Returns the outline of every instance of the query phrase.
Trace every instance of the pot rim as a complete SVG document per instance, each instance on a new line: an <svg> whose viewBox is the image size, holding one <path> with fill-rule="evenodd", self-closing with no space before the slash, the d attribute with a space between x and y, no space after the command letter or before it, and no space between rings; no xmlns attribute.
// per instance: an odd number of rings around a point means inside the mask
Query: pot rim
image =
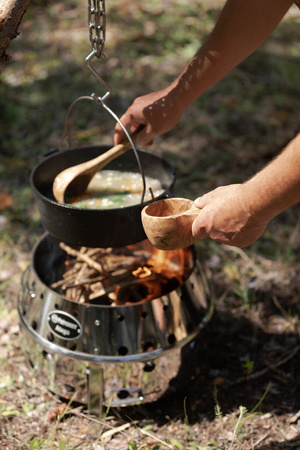
<svg viewBox="0 0 300 450"><path fill-rule="evenodd" d="M63 204L58 202L54 199L52 199L40 192L35 183L34 177L38 169L52 159L56 157L73 151L94 149L106 147L109 149L110 145L91 145L93 146L80 147L76 147L69 149L60 150L55 148L50 154L45 154L44 159L35 165L30 174L30 183L35 195L41 198L46 202L51 204L56 207L72 211L84 212L88 215L96 212L100 214L112 212L116 212L122 209L125 213L129 209L140 207L144 207L150 204L167 196L173 188L176 180L176 172L174 167L167 159L162 156L148 150L138 147L137 146L137 151L150 155L157 158L169 167L172 175L172 180L169 186L158 196L151 200L120 208L99 209L95 208L89 208L89 209L77 207L69 204Z"/></svg>

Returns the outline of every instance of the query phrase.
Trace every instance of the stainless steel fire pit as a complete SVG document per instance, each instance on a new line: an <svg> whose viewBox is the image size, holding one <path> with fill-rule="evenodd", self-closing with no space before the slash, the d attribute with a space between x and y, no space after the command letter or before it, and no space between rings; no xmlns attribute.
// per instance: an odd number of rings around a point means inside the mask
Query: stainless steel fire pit
<svg viewBox="0 0 300 450"><path fill-rule="evenodd" d="M53 392L66 398L71 398L76 392L76 401L86 403L91 413L101 414L104 406L116 406L155 401L166 391L172 378L176 376L181 364L181 348L193 340L211 317L213 306L211 293L205 275L197 261L193 247L181 250L182 253L169 255L173 262L179 260L185 269L184 281L172 290L173 283L158 297L148 301L141 300L130 303L127 296L126 304L109 305L75 302L54 291L51 285L57 280L58 270L66 256L57 239L46 233L35 246L32 257L32 262L23 275L18 307L24 337L22 340L25 352L36 376ZM146 245L149 250L149 241L137 245Z"/></svg>

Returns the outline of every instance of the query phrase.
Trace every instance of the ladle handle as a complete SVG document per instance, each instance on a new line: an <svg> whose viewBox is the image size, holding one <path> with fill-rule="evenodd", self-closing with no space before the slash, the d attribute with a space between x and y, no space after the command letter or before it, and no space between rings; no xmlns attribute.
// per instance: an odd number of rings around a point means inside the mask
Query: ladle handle
<svg viewBox="0 0 300 450"><path fill-rule="evenodd" d="M95 165L95 172L102 169L103 167L116 158L127 151L132 148L131 142L127 140L126 140L125 144L124 142L113 147L109 150L95 158L93 162ZM130 136L134 144L139 133L144 127L144 125L140 125Z"/></svg>

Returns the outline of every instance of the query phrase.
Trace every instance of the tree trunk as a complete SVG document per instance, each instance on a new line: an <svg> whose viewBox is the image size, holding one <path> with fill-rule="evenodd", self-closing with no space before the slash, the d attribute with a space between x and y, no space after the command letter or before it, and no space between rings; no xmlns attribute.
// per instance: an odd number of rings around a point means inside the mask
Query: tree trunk
<svg viewBox="0 0 300 450"><path fill-rule="evenodd" d="M16 38L18 34L18 28L24 14L31 0L0 0L0 65L1 65L11 58L6 53L6 49L12 39Z"/></svg>

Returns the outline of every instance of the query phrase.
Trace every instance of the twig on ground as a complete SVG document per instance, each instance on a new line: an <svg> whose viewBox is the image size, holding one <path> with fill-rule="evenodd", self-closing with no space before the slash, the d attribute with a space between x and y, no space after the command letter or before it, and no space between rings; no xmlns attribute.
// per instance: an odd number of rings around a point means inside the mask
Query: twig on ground
<svg viewBox="0 0 300 450"><path fill-rule="evenodd" d="M258 372L255 372L249 375L239 378L233 382L229 384L229 388L235 385L250 381L255 380L263 376L268 372L275 369L284 364L295 356L300 349L300 345L296 347L295 347L291 353L284 358L275 363L270 365L264 369Z"/></svg>
<svg viewBox="0 0 300 450"><path fill-rule="evenodd" d="M149 432L143 429L139 428L138 427L138 431L142 434L147 436L151 438L155 441L159 442L164 445L168 448L174 448L172 447L174 446L170 445L156 436Z"/></svg>
<svg viewBox="0 0 300 450"><path fill-rule="evenodd" d="M101 440L105 440L105 439L110 437L132 426L132 423L126 423L116 427L111 427L113 428L105 432L101 435Z"/></svg>
<svg viewBox="0 0 300 450"><path fill-rule="evenodd" d="M268 431L267 433L258 439L252 446L252 448L255 448L257 446L268 437L270 433Z"/></svg>

